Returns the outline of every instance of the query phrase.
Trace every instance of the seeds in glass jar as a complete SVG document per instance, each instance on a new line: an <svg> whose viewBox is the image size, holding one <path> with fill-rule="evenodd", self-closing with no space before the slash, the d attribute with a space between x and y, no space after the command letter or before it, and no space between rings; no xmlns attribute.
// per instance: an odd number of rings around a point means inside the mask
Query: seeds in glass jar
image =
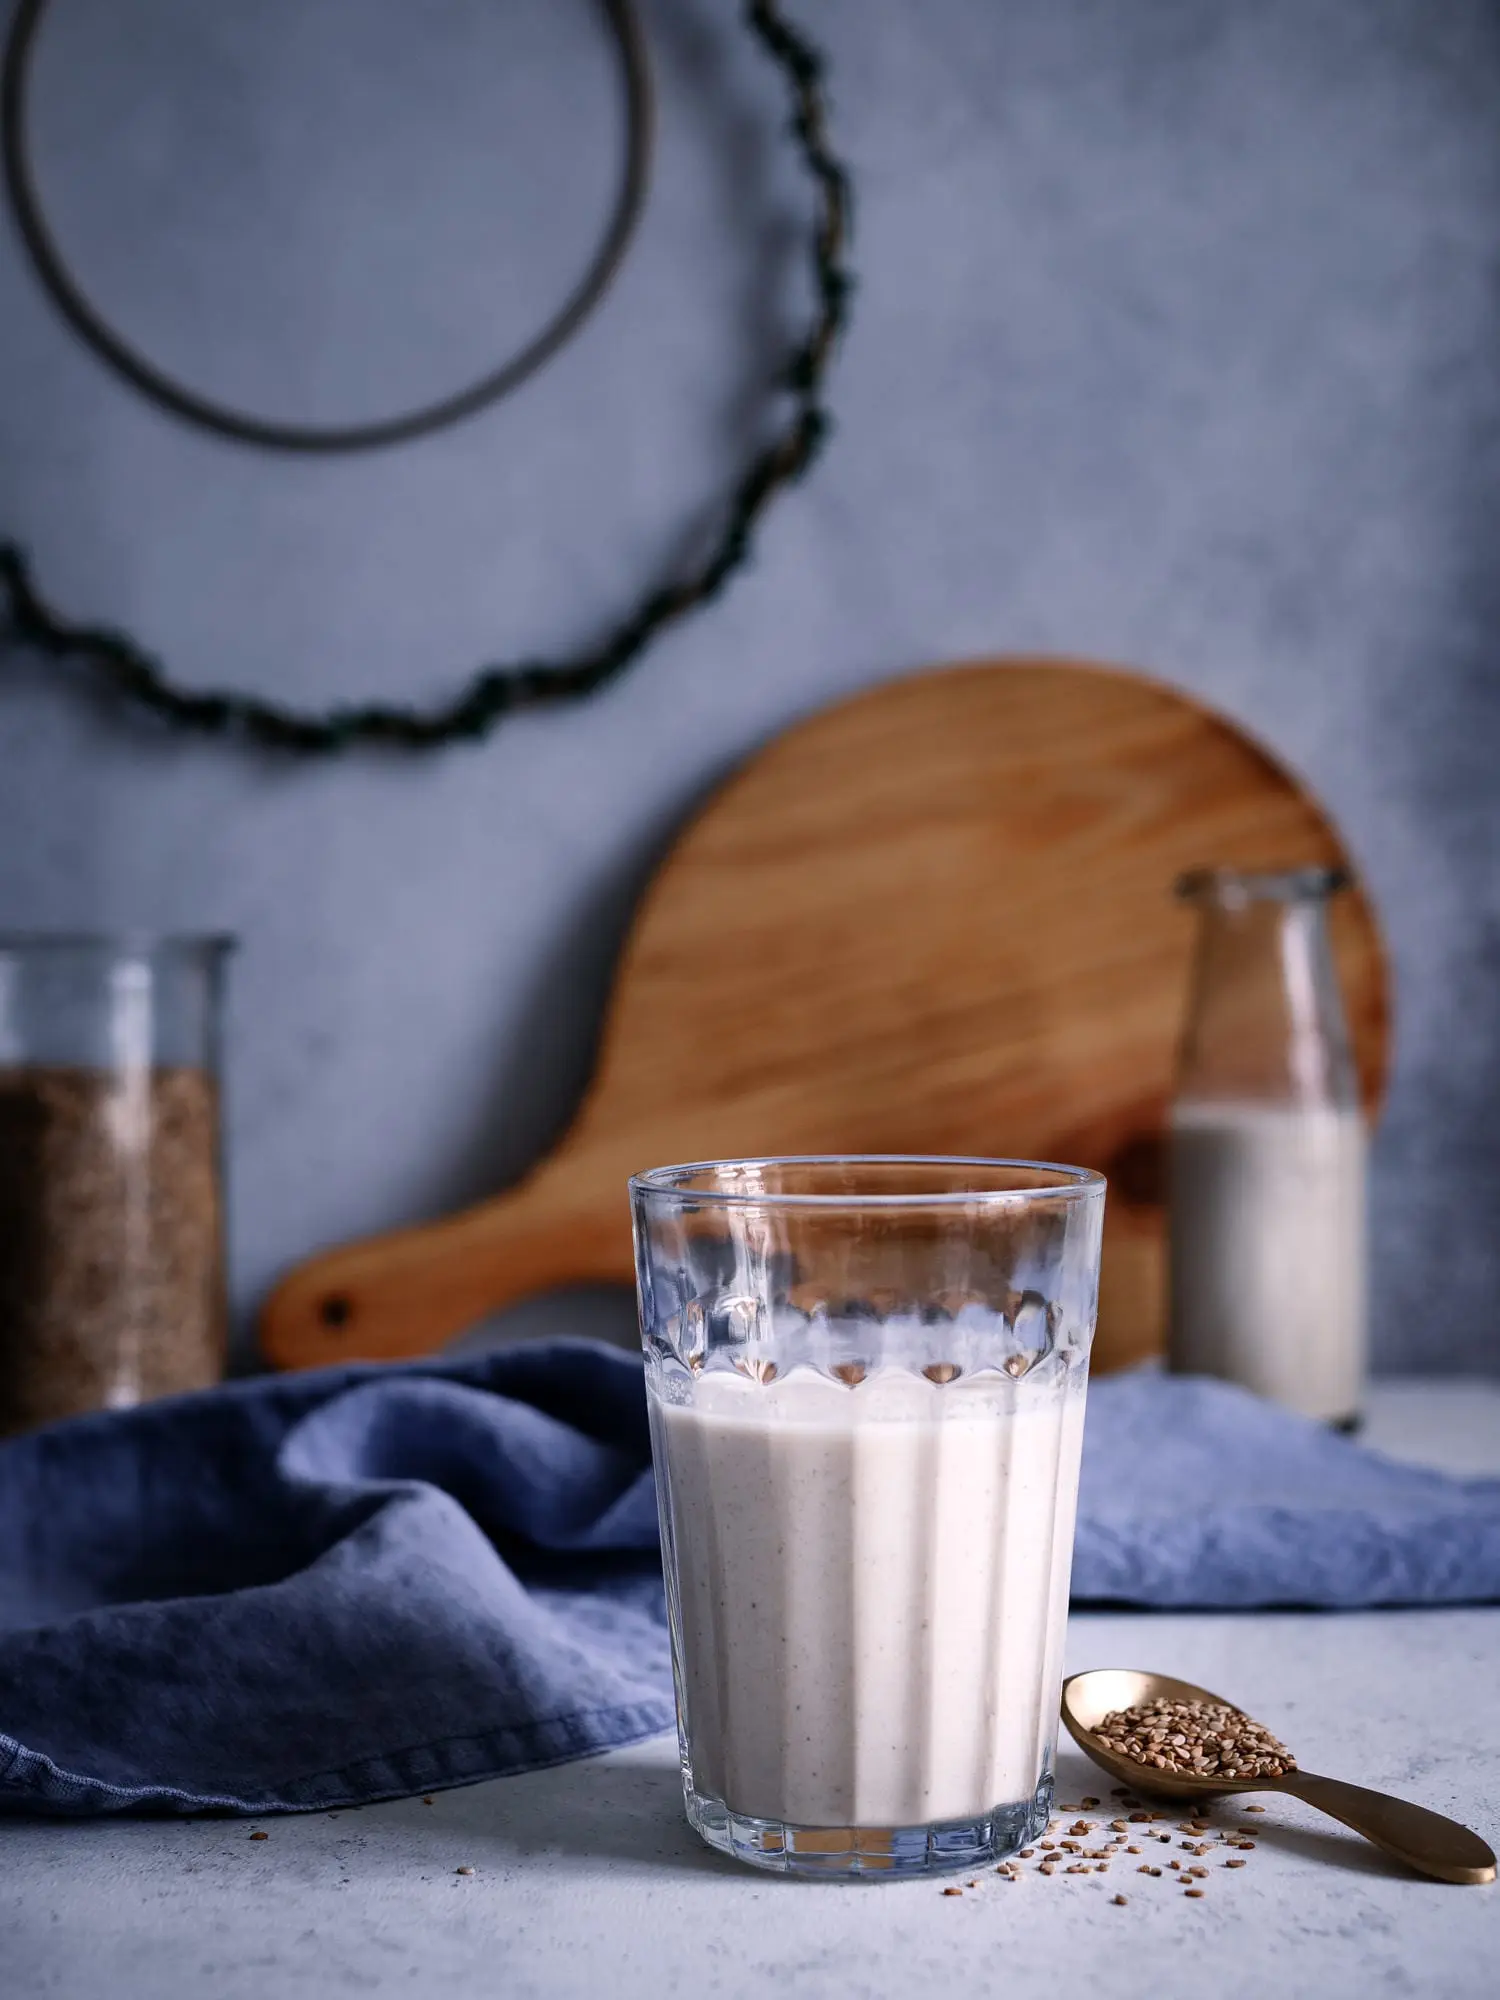
<svg viewBox="0 0 1500 2000"><path fill-rule="evenodd" d="M199 1068L165 1066L135 1071L0 1064L0 1437L86 1411L207 1386L221 1375L226 1331L217 1161L218 1105L213 1079Z"/></svg>

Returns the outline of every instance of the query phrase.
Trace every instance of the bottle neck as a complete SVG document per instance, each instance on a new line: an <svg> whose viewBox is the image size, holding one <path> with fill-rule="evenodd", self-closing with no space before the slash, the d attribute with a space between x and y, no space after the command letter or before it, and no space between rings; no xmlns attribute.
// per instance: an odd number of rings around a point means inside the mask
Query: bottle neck
<svg viewBox="0 0 1500 2000"><path fill-rule="evenodd" d="M1258 897L1246 900L1201 899L1197 905L1199 922L1186 1023L1179 1053L1177 1092L1179 1099L1346 1106L1358 1105L1357 1079L1327 931L1326 905L1323 899Z"/></svg>

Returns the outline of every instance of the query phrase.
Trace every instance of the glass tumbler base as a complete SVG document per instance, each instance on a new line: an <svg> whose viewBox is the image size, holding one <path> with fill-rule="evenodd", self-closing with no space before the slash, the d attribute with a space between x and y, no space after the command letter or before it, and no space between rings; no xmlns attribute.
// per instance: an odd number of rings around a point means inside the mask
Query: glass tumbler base
<svg viewBox="0 0 1500 2000"><path fill-rule="evenodd" d="M1045 1831L1052 1808L1053 1779L1044 1776L1033 1799L995 1807L979 1817L894 1828L809 1826L733 1813L722 1801L684 1787L688 1820L709 1846L744 1863L776 1872L819 1877L885 1880L958 1871L1004 1860Z"/></svg>

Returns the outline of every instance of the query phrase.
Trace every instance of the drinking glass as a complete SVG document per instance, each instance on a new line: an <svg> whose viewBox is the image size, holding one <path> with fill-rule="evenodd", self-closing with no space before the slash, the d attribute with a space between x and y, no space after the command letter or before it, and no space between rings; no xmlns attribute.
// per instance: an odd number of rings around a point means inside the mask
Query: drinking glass
<svg viewBox="0 0 1500 2000"><path fill-rule="evenodd" d="M631 1180L638 1281L687 1817L709 1845L756 1865L798 1874L891 1876L976 1865L1012 1854L1048 1822L1088 1359L1096 1315L1104 1179L1089 1170L1022 1161L851 1156L745 1160L657 1168Z"/></svg>

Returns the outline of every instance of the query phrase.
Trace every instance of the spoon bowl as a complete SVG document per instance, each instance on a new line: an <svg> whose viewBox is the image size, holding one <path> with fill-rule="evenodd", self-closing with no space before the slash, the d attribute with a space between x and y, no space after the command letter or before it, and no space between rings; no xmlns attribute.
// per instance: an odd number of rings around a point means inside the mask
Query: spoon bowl
<svg viewBox="0 0 1500 2000"><path fill-rule="evenodd" d="M1065 1682L1062 1693L1062 1717L1071 1735L1092 1759L1122 1783L1173 1800L1230 1795L1234 1791L1261 1789L1266 1781L1243 1782L1156 1770L1110 1749L1098 1740L1096 1731L1109 1714L1162 1698L1184 1701L1218 1702L1223 1699L1193 1684L1164 1675L1124 1669L1102 1669L1075 1675Z"/></svg>
<svg viewBox="0 0 1500 2000"><path fill-rule="evenodd" d="M1069 1733L1091 1759L1118 1781L1135 1791L1174 1800L1211 1800L1249 1792L1280 1792L1300 1799L1335 1817L1417 1872L1448 1883L1477 1884L1496 1880L1496 1857L1486 1842L1469 1829L1444 1816L1388 1795L1295 1769L1276 1776L1232 1778L1160 1770L1108 1749L1096 1734L1107 1715L1160 1698L1237 1706L1205 1689L1170 1676L1123 1669L1100 1669L1072 1676L1063 1684L1061 1714Z"/></svg>

